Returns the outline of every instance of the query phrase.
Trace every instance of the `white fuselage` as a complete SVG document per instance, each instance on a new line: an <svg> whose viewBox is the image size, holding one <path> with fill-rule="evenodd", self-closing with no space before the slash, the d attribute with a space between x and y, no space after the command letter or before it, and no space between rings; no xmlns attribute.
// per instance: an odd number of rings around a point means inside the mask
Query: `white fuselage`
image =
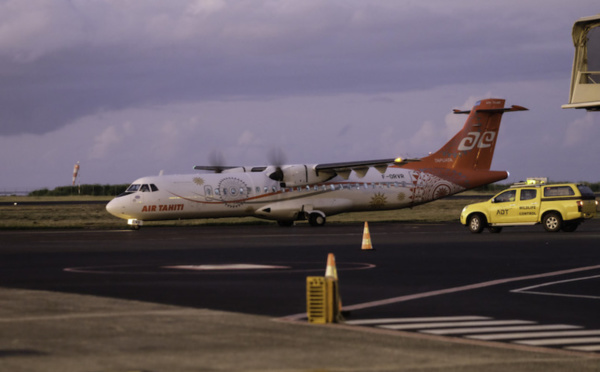
<svg viewBox="0 0 600 372"><path fill-rule="evenodd" d="M347 212L394 209L409 207L462 191L462 187L427 173L391 166L383 174L372 167L363 177L353 172L345 179L339 176L326 181L288 187L269 178L264 171L248 172L234 170L216 174L195 174L146 177L137 180L131 185L139 185L137 191L125 194L112 200L107 206L107 210L115 216L126 219L149 220L237 217L251 216L280 221L291 221L301 218L300 214L321 213L326 216Z"/></svg>

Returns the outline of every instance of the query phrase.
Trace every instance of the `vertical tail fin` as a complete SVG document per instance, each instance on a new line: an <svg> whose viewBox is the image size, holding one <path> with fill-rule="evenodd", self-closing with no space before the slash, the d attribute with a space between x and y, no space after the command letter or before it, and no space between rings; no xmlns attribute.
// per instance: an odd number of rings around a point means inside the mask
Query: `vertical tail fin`
<svg viewBox="0 0 600 372"><path fill-rule="evenodd" d="M503 112L528 110L523 107L514 105L509 108L504 108L505 99L486 99L477 102L471 111L453 110L457 114L469 114L462 130L458 133L438 151L426 157L422 158L420 162L414 164L420 168L427 167L468 170L489 170L491 165L501 120Z"/></svg>

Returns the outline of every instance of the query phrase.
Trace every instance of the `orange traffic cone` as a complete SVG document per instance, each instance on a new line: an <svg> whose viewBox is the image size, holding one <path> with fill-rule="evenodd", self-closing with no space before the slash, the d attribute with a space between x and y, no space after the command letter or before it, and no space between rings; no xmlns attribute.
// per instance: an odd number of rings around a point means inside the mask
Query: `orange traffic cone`
<svg viewBox="0 0 600 372"><path fill-rule="evenodd" d="M361 249L364 250L374 250L373 246L372 246L370 234L368 224L368 222L365 222L364 227L362 243L362 245Z"/></svg>
<svg viewBox="0 0 600 372"><path fill-rule="evenodd" d="M335 257L333 253L329 253L327 261L327 263L325 275L327 277L331 277L337 280L338 279L336 265L335 261Z"/></svg>

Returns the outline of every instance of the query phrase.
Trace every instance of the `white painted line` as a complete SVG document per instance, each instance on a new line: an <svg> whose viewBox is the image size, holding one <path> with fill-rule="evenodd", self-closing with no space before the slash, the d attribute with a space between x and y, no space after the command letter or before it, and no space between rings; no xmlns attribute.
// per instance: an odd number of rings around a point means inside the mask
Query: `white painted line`
<svg viewBox="0 0 600 372"><path fill-rule="evenodd" d="M441 328L479 326L502 325L525 324L530 324L535 323L531 321L517 320L490 320L488 321L477 321L455 322L424 323L408 324L401 324L383 325L377 326L381 328L397 330L418 329L437 328Z"/></svg>
<svg viewBox="0 0 600 372"><path fill-rule="evenodd" d="M566 347L565 349L577 351L582 351L589 352L600 351L600 345L588 345L586 346L580 346Z"/></svg>
<svg viewBox="0 0 600 372"><path fill-rule="evenodd" d="M516 293L521 293L543 295L563 297L580 298L596 299L600 299L600 296L583 295L558 293L535 291L530 290L535 289L542 287L578 281L585 280L600 278L600 275L594 275L596 276L591 276L571 279L559 281L550 282L541 284L518 289L512 290L510 291Z"/></svg>
<svg viewBox="0 0 600 372"><path fill-rule="evenodd" d="M562 275L591 270L600 269L600 265L593 265L595 266L590 266L558 271L532 275L494 280L462 286L438 290L402 296L352 305L348 306L344 306L343 310L350 311L358 310L408 301L459 292L483 288L503 284L514 282Z"/></svg>
<svg viewBox="0 0 600 372"><path fill-rule="evenodd" d="M518 326L496 327L467 328L458 328L439 330L431 330L423 331L423 333L427 333L439 335L462 334L487 333L498 332L513 332L530 331L549 330L572 329L582 328L580 326L566 325L530 325L528 326ZM466 336L470 338L478 338L481 336Z"/></svg>
<svg viewBox="0 0 600 372"><path fill-rule="evenodd" d="M491 319L489 317L475 316L456 316L452 317L424 317L402 318L387 318L373 319L357 320L345 321L344 324L355 325L369 325L378 324L401 323L433 322L440 321L438 322L456 321L479 320Z"/></svg>
<svg viewBox="0 0 600 372"><path fill-rule="evenodd" d="M483 335L475 336L470 336L469 338L477 339L482 340L499 340L518 339L541 338L546 338L570 336L581 336L600 335L600 330L579 330L577 331L569 331L547 332L528 332L508 334Z"/></svg>
<svg viewBox="0 0 600 372"><path fill-rule="evenodd" d="M194 270L201 271L224 270L246 270L269 269L289 269L289 266L264 265L256 264L243 264L228 264L206 265L189 265L167 266L161 267L168 269Z"/></svg>
<svg viewBox="0 0 600 372"><path fill-rule="evenodd" d="M562 338L552 339L534 340L530 340L514 341L514 343L533 346L543 346L560 345L579 344L583 344L600 343L600 337L584 337L580 338Z"/></svg>

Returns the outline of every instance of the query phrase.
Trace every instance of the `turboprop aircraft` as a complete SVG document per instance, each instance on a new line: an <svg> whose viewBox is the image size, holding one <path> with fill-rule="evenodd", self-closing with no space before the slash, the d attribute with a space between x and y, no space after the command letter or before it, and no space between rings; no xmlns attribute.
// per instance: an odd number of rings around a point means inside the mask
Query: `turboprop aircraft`
<svg viewBox="0 0 600 372"><path fill-rule="evenodd" d="M128 220L128 224L137 230L145 221L156 220L186 219L252 216L277 222L283 226L289 226L298 220L307 220L313 226L324 225L328 216L346 212L399 209L418 205L507 178L508 172L490 170L502 114L506 112L528 110L520 106L504 107L505 99L487 99L479 101L470 111L453 110L457 114L468 114L464 127L437 152L419 159L394 158L333 163L281 165L242 167L195 166L196 170L214 172L182 175L163 175L138 178L124 192L109 202L105 209L113 215Z"/></svg>

